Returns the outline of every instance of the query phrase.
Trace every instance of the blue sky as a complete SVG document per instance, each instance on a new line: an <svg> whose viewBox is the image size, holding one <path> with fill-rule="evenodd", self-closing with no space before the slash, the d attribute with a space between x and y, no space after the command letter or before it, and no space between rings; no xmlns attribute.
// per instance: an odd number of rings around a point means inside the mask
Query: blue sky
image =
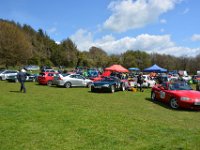
<svg viewBox="0 0 200 150"><path fill-rule="evenodd" d="M87 50L92 46L103 48L108 54L119 54L124 52L127 50L141 50L150 53L155 52L163 54L168 54L176 56L195 56L200 54L200 19L200 11L198 7L200 5L200 1L196 0L59 0L55 1L51 0L1 0L0 11L0 18L2 19L13 20L22 24L27 24L31 26L36 30L40 28L44 30L49 36L57 42L70 38L75 42L80 51Z"/></svg>

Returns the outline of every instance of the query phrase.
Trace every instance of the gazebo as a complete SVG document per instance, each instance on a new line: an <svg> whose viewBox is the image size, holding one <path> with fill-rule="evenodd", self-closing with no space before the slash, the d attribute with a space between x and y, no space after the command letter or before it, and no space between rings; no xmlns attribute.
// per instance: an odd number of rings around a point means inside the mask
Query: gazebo
<svg viewBox="0 0 200 150"><path fill-rule="evenodd" d="M167 72L167 69L162 68L155 64L154 65L148 68L146 68L142 71L147 72L153 72L160 73Z"/></svg>

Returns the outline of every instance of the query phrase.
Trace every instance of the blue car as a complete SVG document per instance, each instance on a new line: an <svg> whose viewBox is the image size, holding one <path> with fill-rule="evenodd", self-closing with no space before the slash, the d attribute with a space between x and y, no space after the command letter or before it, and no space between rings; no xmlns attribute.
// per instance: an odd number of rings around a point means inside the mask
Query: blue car
<svg viewBox="0 0 200 150"><path fill-rule="evenodd" d="M102 80L94 82L93 83L91 86L91 92L103 91L107 91L113 93L116 91L125 91L125 83L120 80L120 79L116 77L112 77L112 76L110 77L104 77Z"/></svg>

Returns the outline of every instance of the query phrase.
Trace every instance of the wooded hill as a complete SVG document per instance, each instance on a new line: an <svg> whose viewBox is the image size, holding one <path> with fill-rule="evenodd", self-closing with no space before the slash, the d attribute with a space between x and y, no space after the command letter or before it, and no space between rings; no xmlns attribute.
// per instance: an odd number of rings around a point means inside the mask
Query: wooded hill
<svg viewBox="0 0 200 150"><path fill-rule="evenodd" d="M115 54L108 55L103 49L96 47L92 47L88 50L83 51L78 49L75 43L69 38L64 39L59 45L47 35L46 32L41 29L36 31L30 26L25 24L23 25L14 22L0 19L0 65L5 67L14 66L18 66L31 64L38 65L63 66L68 67L75 67L79 66L88 67L105 67L109 66L113 64L120 64L127 68L132 67L137 67L141 69L141 70L154 64L158 65L169 70L186 70L191 73L196 73L197 70L200 70L200 53L195 57L188 57L186 56L176 57L172 55L168 55L155 53L149 54L143 51L137 50L126 50L126 52L119 55L113 55Z"/></svg>

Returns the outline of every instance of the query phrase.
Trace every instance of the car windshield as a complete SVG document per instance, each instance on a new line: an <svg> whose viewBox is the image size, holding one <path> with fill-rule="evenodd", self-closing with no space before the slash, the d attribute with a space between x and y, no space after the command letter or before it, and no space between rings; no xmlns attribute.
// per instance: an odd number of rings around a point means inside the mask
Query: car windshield
<svg viewBox="0 0 200 150"><path fill-rule="evenodd" d="M45 73L41 73L38 75L42 76L45 76Z"/></svg>
<svg viewBox="0 0 200 150"><path fill-rule="evenodd" d="M169 85L169 89L172 90L192 90L192 88L185 82L175 82L177 83L173 83Z"/></svg>

